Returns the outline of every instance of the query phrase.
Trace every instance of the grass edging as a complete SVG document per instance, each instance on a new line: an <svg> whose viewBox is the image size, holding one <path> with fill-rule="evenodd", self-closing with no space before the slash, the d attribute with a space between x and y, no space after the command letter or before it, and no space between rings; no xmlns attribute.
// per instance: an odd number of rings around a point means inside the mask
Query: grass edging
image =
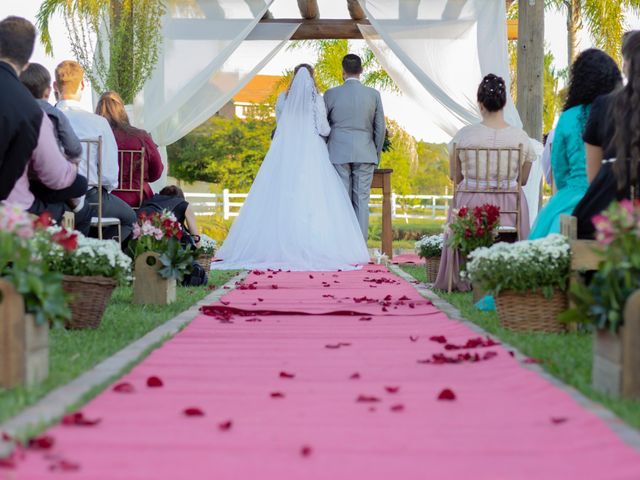
<svg viewBox="0 0 640 480"><path fill-rule="evenodd" d="M423 296L429 300L440 310L450 318L463 323L469 328L483 336L488 336L500 341L503 347L513 352L516 359L520 360L520 367L533 371L558 388L570 395L578 404L598 417L608 425L619 438L634 449L640 451L640 432L631 425L627 423L613 412L597 401L588 397L576 388L564 382L545 370L542 366L535 363L523 363L529 356L523 353L516 347L506 341L498 335L487 331L477 324L468 319L454 306L427 287L412 275L403 270L401 266L393 265L389 267L391 271L407 281Z"/></svg>
<svg viewBox="0 0 640 480"><path fill-rule="evenodd" d="M0 425L0 431L17 438L32 436L58 421L63 415L83 405L96 396L115 380L129 371L143 360L153 351L175 335L197 317L201 306L213 303L229 292L224 286L233 288L236 282L244 278L248 273L242 272L231 278L225 285L218 288L186 310L147 333L124 348L99 363L70 382L53 390L34 404L26 408ZM14 446L12 442L7 442L0 438L0 459L10 454Z"/></svg>

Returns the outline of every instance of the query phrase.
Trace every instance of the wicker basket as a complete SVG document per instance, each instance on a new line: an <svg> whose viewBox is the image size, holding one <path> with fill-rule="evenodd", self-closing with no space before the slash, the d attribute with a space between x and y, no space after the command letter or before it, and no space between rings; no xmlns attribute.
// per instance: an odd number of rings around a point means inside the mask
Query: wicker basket
<svg viewBox="0 0 640 480"><path fill-rule="evenodd" d="M210 271L210 267L213 259L213 255L207 254L202 254L204 255L199 255L196 260L196 262L206 271L204 272L208 272Z"/></svg>
<svg viewBox="0 0 640 480"><path fill-rule="evenodd" d="M566 326L558 321L558 315L568 309L568 297L566 293L556 289L552 297L547 300L541 292L531 293L519 293L508 290L500 292L496 298L496 307L500 323L505 328L515 331L521 331L562 332L566 331Z"/></svg>
<svg viewBox="0 0 640 480"><path fill-rule="evenodd" d="M441 257L425 257L426 267L427 279L427 283L435 283L438 274L440 263Z"/></svg>
<svg viewBox="0 0 640 480"><path fill-rule="evenodd" d="M66 322L65 327L74 329L97 328L100 324L107 304L116 285L115 279L98 276L74 276L64 275L62 284L64 291L71 296L70 303L70 307L72 315L70 320Z"/></svg>

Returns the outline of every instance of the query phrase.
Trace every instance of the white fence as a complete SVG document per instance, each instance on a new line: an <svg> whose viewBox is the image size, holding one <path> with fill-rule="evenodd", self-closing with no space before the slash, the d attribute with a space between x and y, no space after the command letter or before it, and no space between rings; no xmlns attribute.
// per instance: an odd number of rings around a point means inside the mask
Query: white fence
<svg viewBox="0 0 640 480"><path fill-rule="evenodd" d="M393 192L391 197L392 209L392 217L396 219L422 219L445 220L451 195L398 195ZM194 210L196 215L200 216L221 215L225 220L238 215L246 197L247 193L231 193L225 189L221 194L213 193L184 193ZM370 205L371 216L382 216L382 195L372 193Z"/></svg>

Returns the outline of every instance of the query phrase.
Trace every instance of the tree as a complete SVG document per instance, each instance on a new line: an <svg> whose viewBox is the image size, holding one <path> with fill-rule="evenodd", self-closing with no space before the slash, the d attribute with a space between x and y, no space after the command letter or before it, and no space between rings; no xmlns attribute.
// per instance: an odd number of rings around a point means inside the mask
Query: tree
<svg viewBox="0 0 640 480"><path fill-rule="evenodd" d="M605 51L615 59L620 59L620 45L625 26L625 22L629 13L640 13L640 0L546 0L547 6L564 12L567 20L567 28L568 62L570 66L577 56L578 48L578 34L585 24L594 41L595 46Z"/></svg>
<svg viewBox="0 0 640 480"><path fill-rule="evenodd" d="M119 93L126 103L132 103L134 98L151 75L157 62L161 39L161 19L165 11L164 0L44 0L38 12L37 21L43 43L48 54L53 54L53 46L49 31L49 23L56 14L62 14L67 26L68 34L75 57L85 70L95 89L99 91L113 90Z"/></svg>

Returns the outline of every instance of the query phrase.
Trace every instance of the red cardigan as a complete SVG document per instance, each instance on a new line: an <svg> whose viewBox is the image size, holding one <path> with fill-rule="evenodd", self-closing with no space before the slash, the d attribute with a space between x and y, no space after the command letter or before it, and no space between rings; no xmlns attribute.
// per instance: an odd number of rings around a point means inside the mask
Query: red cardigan
<svg viewBox="0 0 640 480"><path fill-rule="evenodd" d="M112 129L118 146L118 150L139 150L144 146L145 150L144 169L144 199L152 198L153 192L149 183L158 180L162 173L164 168L159 151L152 138L146 131L137 129L127 132L117 129ZM121 192L116 190L112 193L133 207L139 207L140 202L138 194L134 192ZM121 188L123 186L129 187L130 156L126 155L124 159ZM138 188L140 185L140 171L137 167L133 173L133 179L131 188Z"/></svg>

